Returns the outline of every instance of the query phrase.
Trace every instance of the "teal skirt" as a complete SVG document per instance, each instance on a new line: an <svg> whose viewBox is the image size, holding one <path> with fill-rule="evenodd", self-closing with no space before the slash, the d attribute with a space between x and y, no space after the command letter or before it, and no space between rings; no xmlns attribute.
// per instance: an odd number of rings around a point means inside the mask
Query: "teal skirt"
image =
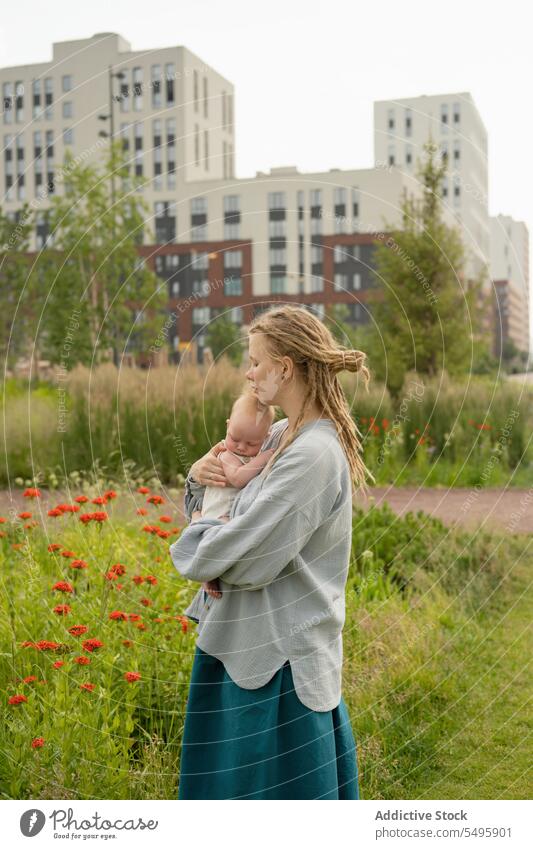
<svg viewBox="0 0 533 849"><path fill-rule="evenodd" d="M304 705L296 695L289 661L262 687L252 690L241 688L229 677L222 662L196 646L187 705L181 759L178 799L285 799L359 799L357 759L355 742L346 705L342 697L338 706L326 712L314 711Z"/></svg>

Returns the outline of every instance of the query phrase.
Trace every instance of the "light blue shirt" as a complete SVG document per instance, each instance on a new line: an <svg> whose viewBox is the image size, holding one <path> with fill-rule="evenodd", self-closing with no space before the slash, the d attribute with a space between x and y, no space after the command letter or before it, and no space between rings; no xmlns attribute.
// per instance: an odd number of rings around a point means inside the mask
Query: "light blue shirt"
<svg viewBox="0 0 533 849"><path fill-rule="evenodd" d="M170 548L171 559L182 576L198 582L218 578L222 597L205 603L201 587L185 614L198 617L198 647L221 660L233 681L247 690L264 686L288 658L291 665L296 692L303 704L316 711L326 711L338 706L341 697L342 631L345 618L345 590L351 550L352 516L352 495L349 464L337 436L334 422L325 418L303 425L294 441L277 457L266 478L263 470L242 489L233 502L229 522L203 518L187 526ZM261 450L276 446L288 425L287 418L275 423ZM197 484L185 499L188 514L199 507L202 487Z"/></svg>

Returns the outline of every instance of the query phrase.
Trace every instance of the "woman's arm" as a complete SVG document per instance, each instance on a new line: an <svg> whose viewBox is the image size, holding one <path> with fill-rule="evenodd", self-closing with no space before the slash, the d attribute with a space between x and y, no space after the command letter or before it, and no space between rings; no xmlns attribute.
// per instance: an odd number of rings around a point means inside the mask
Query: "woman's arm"
<svg viewBox="0 0 533 849"><path fill-rule="evenodd" d="M225 582L246 589L258 589L272 582L305 546L318 527L329 515L339 493L339 482L328 473L328 459L323 451L313 456L297 450L285 456L281 454L252 505L243 514L233 517L228 523L215 519L200 519L184 529L179 539L170 546L170 554L176 568L184 577L201 582L221 577Z"/></svg>
<svg viewBox="0 0 533 849"><path fill-rule="evenodd" d="M193 512L201 510L205 491L205 487L208 482L213 485L225 485L225 471L217 456L226 448L223 440L215 445L201 458L192 465L185 484L184 505L187 518L190 522Z"/></svg>

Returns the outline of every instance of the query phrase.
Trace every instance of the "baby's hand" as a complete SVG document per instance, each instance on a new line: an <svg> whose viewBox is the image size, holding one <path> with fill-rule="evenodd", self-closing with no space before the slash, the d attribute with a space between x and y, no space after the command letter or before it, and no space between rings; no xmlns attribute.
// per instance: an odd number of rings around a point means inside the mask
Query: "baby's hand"
<svg viewBox="0 0 533 849"><path fill-rule="evenodd" d="M219 588L219 584L218 579L214 579L214 580L203 582L202 586L207 593L211 596L215 598L220 598L222 594Z"/></svg>

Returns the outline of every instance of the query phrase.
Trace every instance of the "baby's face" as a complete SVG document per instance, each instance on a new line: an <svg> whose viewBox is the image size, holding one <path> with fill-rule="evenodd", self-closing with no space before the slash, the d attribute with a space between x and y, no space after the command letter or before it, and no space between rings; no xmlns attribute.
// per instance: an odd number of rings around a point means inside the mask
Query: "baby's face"
<svg viewBox="0 0 533 849"><path fill-rule="evenodd" d="M226 447L231 451L242 456L254 456L259 453L261 446L268 434L269 426L267 420L256 423L255 418L237 411L227 421Z"/></svg>

